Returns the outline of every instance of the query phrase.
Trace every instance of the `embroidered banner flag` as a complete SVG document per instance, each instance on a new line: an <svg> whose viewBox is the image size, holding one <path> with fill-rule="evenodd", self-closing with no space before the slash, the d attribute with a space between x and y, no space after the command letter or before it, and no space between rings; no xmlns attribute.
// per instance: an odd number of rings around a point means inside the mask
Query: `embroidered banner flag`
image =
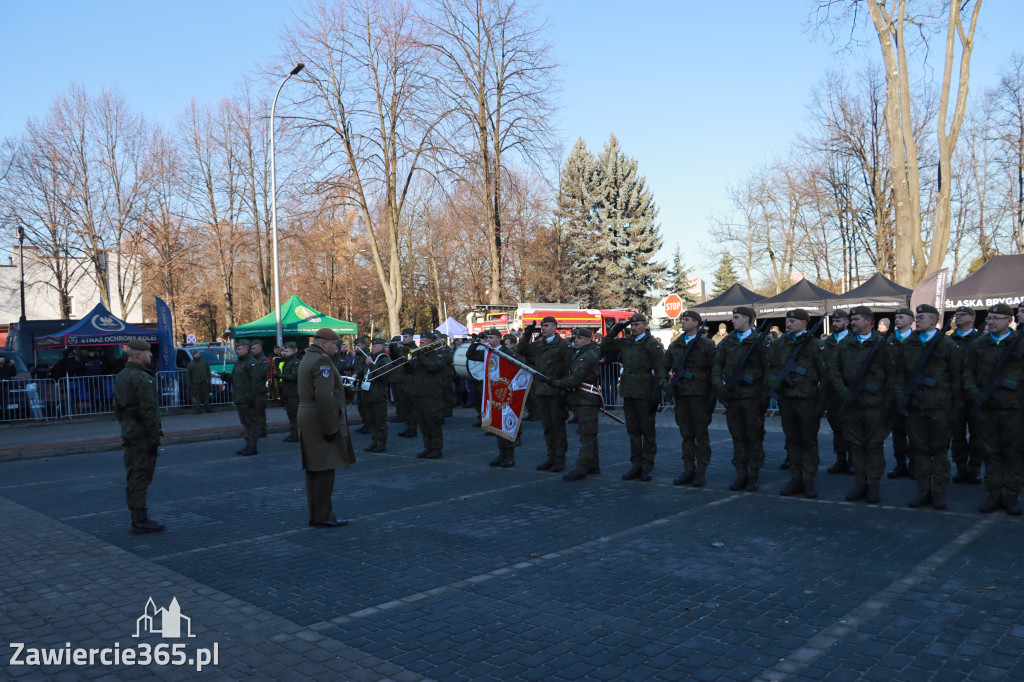
<svg viewBox="0 0 1024 682"><path fill-rule="evenodd" d="M481 421L481 427L486 431L512 441L516 440L521 424L521 417L532 382L533 377L530 373L486 349L485 373Z"/></svg>

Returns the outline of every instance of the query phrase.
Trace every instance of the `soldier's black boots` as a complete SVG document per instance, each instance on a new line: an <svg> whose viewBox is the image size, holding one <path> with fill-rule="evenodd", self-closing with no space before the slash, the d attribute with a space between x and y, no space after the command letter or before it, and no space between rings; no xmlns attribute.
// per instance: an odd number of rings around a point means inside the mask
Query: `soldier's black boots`
<svg viewBox="0 0 1024 682"><path fill-rule="evenodd" d="M417 453L416 457L419 458L426 458L427 456L431 451L429 448L425 448L425 449L418 453Z"/></svg>
<svg viewBox="0 0 1024 682"><path fill-rule="evenodd" d="M386 452L386 446L382 442L373 446L372 450L369 452L378 453Z"/></svg>
<svg viewBox="0 0 1024 682"><path fill-rule="evenodd" d="M397 434L400 437L413 438L417 437L417 430L413 429L407 429L402 431Z"/></svg>
<svg viewBox="0 0 1024 682"><path fill-rule="evenodd" d="M1003 500L1007 514L1017 516L1022 515L1022 508L1018 500L1018 495L1014 493L1008 492L1004 495Z"/></svg>
<svg viewBox="0 0 1024 682"><path fill-rule="evenodd" d="M782 496L794 496L804 491L803 480L791 478L783 488L778 492Z"/></svg>
<svg viewBox="0 0 1024 682"><path fill-rule="evenodd" d="M747 476L744 474L738 474L735 480L729 485L729 489L735 491L742 490L747 487Z"/></svg>
<svg viewBox="0 0 1024 682"><path fill-rule="evenodd" d="M368 434L370 433L370 429L365 424L358 429L355 430L355 433L364 434Z"/></svg>
<svg viewBox="0 0 1024 682"><path fill-rule="evenodd" d="M498 467L503 462L505 458L505 454L500 454L488 463L490 467Z"/></svg>
<svg viewBox="0 0 1024 682"><path fill-rule="evenodd" d="M691 470L685 472L680 476L673 480L673 485L681 486L684 485L688 485L694 482L696 476L695 472Z"/></svg>
<svg viewBox="0 0 1024 682"><path fill-rule="evenodd" d="M573 481L582 480L586 478L586 473L578 469L574 469L564 474L562 478L565 481Z"/></svg>
<svg viewBox="0 0 1024 682"><path fill-rule="evenodd" d="M423 458L430 459L438 459L443 457L442 449L433 449L426 453L428 454L423 455Z"/></svg>
<svg viewBox="0 0 1024 682"><path fill-rule="evenodd" d="M932 502L932 496L930 491L919 491L911 501L907 504L912 508L918 508L926 505Z"/></svg>
<svg viewBox="0 0 1024 682"><path fill-rule="evenodd" d="M550 467L550 471L554 473L560 473L565 471L565 465L562 463L555 463Z"/></svg>
<svg viewBox="0 0 1024 682"><path fill-rule="evenodd" d="M652 471L646 469L641 472L640 476L640 480L644 482L648 482L652 480Z"/></svg>
<svg viewBox="0 0 1024 682"><path fill-rule="evenodd" d="M990 492L987 498L978 508L979 511L983 513L991 513L1003 507L1003 498L1001 489Z"/></svg>
<svg viewBox="0 0 1024 682"><path fill-rule="evenodd" d="M747 479L747 483L745 488L747 492L756 492L759 488L759 472L756 470L752 470L749 474Z"/></svg>
<svg viewBox="0 0 1024 682"><path fill-rule="evenodd" d="M957 483L968 483L970 479L970 474L967 468L957 465L957 471L955 475L952 479L952 482Z"/></svg>
<svg viewBox="0 0 1024 682"><path fill-rule="evenodd" d="M204 409L205 412L209 413L213 413L213 410L211 406L210 405L206 405Z"/></svg>
<svg viewBox="0 0 1024 682"><path fill-rule="evenodd" d="M549 470L553 467L555 463L554 459L549 458L536 467L537 471L545 471Z"/></svg>
<svg viewBox="0 0 1024 682"><path fill-rule="evenodd" d="M256 447L252 446L247 446L236 452L236 455L245 456L252 456L258 454Z"/></svg>
<svg viewBox="0 0 1024 682"><path fill-rule="evenodd" d="M131 532L134 534L141 534L156 533L165 530L165 526L164 525L150 519L147 519L143 521L132 521Z"/></svg>
<svg viewBox="0 0 1024 682"><path fill-rule="evenodd" d="M706 481L706 475L704 470L698 470L695 475L692 485L695 487L701 487L705 485Z"/></svg>
<svg viewBox="0 0 1024 682"><path fill-rule="evenodd" d="M589 475L597 474L601 474L601 470L599 466L593 466L589 468L588 468L586 472Z"/></svg>
<svg viewBox="0 0 1024 682"><path fill-rule="evenodd" d="M939 510L944 510L947 506L945 496L945 491L940 492L933 490L932 493L932 505L934 509Z"/></svg>
<svg viewBox="0 0 1024 682"><path fill-rule="evenodd" d="M906 463L902 462L898 462L895 466L887 475L889 479L895 479L907 477L910 475Z"/></svg>
<svg viewBox="0 0 1024 682"><path fill-rule="evenodd" d="M514 456L507 456L497 465L501 468L507 468L514 467L515 463Z"/></svg>
<svg viewBox="0 0 1024 682"><path fill-rule="evenodd" d="M780 468L782 470L788 470L791 468L791 464L788 458L788 457L781 463Z"/></svg>
<svg viewBox="0 0 1024 682"><path fill-rule="evenodd" d="M847 462L846 453L836 453L836 462L826 470L830 474L835 474L846 473L849 469Z"/></svg>
<svg viewBox="0 0 1024 682"><path fill-rule="evenodd" d="M374 452L376 447L376 445L371 443L371 444L364 448L363 451L366 452Z"/></svg>
<svg viewBox="0 0 1024 682"><path fill-rule="evenodd" d="M880 503L880 490L879 486L868 485L866 495L866 501L870 504L876 504Z"/></svg>
<svg viewBox="0 0 1024 682"><path fill-rule="evenodd" d="M816 490L815 481L811 479L805 479L803 482L804 493L806 497L810 499L814 499L818 498L818 491Z"/></svg>
<svg viewBox="0 0 1024 682"><path fill-rule="evenodd" d="M626 473L622 475L622 480L633 480L641 477L641 468L636 466L632 466Z"/></svg>
<svg viewBox="0 0 1024 682"><path fill-rule="evenodd" d="M845 497L846 501L854 502L864 500L867 496L868 486L865 484L857 484Z"/></svg>
<svg viewBox="0 0 1024 682"><path fill-rule="evenodd" d="M283 442L290 442L288 443L298 442L299 440L298 436L295 434L289 434L288 436L283 439L282 438Z"/></svg>

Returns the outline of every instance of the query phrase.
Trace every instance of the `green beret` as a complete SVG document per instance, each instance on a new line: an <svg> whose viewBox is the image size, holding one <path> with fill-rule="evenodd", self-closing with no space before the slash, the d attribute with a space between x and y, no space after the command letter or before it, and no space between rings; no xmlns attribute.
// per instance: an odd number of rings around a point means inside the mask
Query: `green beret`
<svg viewBox="0 0 1024 682"><path fill-rule="evenodd" d="M139 339L132 339L127 345L128 348L133 350L140 351L151 351L151 345L147 342L143 340Z"/></svg>
<svg viewBox="0 0 1024 682"><path fill-rule="evenodd" d="M1008 316L1012 317L1014 313L1012 309L1008 304L1004 303L997 303L992 306L988 309L988 313L993 313L995 314Z"/></svg>
<svg viewBox="0 0 1024 682"><path fill-rule="evenodd" d="M852 308L850 312L851 316L855 315L859 315L863 317L868 317L874 320L874 313L870 307L864 306L858 306Z"/></svg>
<svg viewBox="0 0 1024 682"><path fill-rule="evenodd" d="M745 306L741 306L733 309L733 314L738 314L746 316L752 320L756 317L754 310L752 308Z"/></svg>
<svg viewBox="0 0 1024 682"><path fill-rule="evenodd" d="M809 323L810 317L806 310L800 309L795 309L793 310L787 311L786 316L788 318L801 320Z"/></svg>
<svg viewBox="0 0 1024 682"><path fill-rule="evenodd" d="M938 316L939 312L935 307L929 304L921 304L916 307L916 312L920 314L930 314Z"/></svg>

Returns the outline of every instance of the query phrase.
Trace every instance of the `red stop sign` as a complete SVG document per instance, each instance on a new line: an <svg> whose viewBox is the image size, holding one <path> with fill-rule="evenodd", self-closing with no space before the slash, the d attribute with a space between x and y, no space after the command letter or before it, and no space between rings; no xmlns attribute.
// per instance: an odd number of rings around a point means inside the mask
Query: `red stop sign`
<svg viewBox="0 0 1024 682"><path fill-rule="evenodd" d="M683 301L677 294L672 293L665 299L664 306L666 315L672 319L678 318L683 313Z"/></svg>

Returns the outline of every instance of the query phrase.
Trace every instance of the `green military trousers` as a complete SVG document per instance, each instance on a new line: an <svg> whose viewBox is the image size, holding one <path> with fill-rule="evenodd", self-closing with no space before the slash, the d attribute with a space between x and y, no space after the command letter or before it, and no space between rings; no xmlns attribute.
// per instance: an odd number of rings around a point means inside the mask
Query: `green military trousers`
<svg viewBox="0 0 1024 682"><path fill-rule="evenodd" d="M124 449L124 461L126 472L126 494L127 504L134 524L148 520L147 497L147 490L153 478L158 455L159 444L155 442L129 442Z"/></svg>
<svg viewBox="0 0 1024 682"><path fill-rule="evenodd" d="M934 494L943 495L948 487L951 472L948 452L952 436L952 416L950 410L943 409L929 410L911 409L906 419L906 423L910 449L914 464L918 491L922 493L930 491Z"/></svg>
<svg viewBox="0 0 1024 682"><path fill-rule="evenodd" d="M798 480L814 481L818 472L819 464L818 435L821 418L821 404L818 398L783 398L779 400L781 423L785 436L791 468L791 478Z"/></svg>
<svg viewBox="0 0 1024 682"><path fill-rule="evenodd" d="M843 426L850 448L857 485L879 486L884 470L884 442L889 433L890 423L888 416L881 407L859 408L848 408L844 414L845 421Z"/></svg>
<svg viewBox="0 0 1024 682"><path fill-rule="evenodd" d="M697 470L705 472L710 462L711 452L709 432L713 406L709 410L710 400L707 396L677 396L675 398L675 419L682 439L681 448L685 471L689 472Z"/></svg>
<svg viewBox="0 0 1024 682"><path fill-rule="evenodd" d="M598 423L599 413L599 407L595 405L576 405L573 409L577 419L580 445L579 455L574 468L580 472L586 474L599 467Z"/></svg>

